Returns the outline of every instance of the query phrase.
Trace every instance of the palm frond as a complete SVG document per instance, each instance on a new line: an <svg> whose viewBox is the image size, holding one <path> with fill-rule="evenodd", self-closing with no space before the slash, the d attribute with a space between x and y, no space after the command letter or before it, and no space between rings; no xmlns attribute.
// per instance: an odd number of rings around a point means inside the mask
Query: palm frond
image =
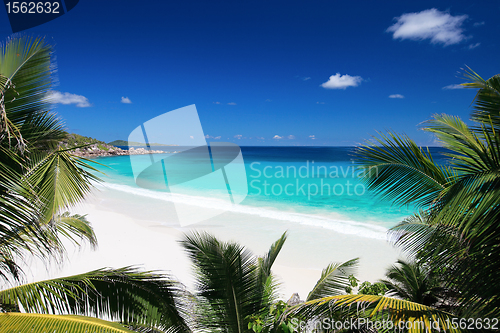
<svg viewBox="0 0 500 333"><path fill-rule="evenodd" d="M427 306L434 306L438 303L440 294L444 290L441 287L437 278L429 268L421 262L415 261L406 261L399 259L397 264L388 269L386 275L388 279L382 280L388 289L387 295L394 296Z"/></svg>
<svg viewBox="0 0 500 333"><path fill-rule="evenodd" d="M497 167L500 161L499 156L499 152L485 142L479 137L477 132L469 128L460 118L443 114L441 115L434 115L432 120L427 121L423 130L433 133L446 149L452 151L446 154L450 159L451 166L460 173L477 173L491 170L491 167Z"/></svg>
<svg viewBox="0 0 500 333"><path fill-rule="evenodd" d="M496 75L487 80L485 80L468 67L464 74L465 78L469 80L469 82L462 85L469 88L479 89L474 99L474 109L472 113L472 119L477 122L482 123L491 123L497 131L500 130L500 75Z"/></svg>
<svg viewBox="0 0 500 333"><path fill-rule="evenodd" d="M44 223L52 220L62 209L66 209L71 206L81 201L90 191L92 187L92 182L97 182L101 180L92 172L98 173L98 170L89 165L91 161L71 154L68 150L59 149L47 154L43 154L35 155L26 175L30 182L35 188L39 198L44 198L40 209L43 209Z"/></svg>
<svg viewBox="0 0 500 333"><path fill-rule="evenodd" d="M262 306L268 307L278 299L278 289L280 284L277 278L272 275L271 269L287 238L287 232L284 232L280 238L272 244L268 252L262 257L258 257L258 267L257 269L259 282L257 286L258 289L258 293L263 295Z"/></svg>
<svg viewBox="0 0 500 333"><path fill-rule="evenodd" d="M405 251L411 254L417 253L425 247L437 231L438 228L431 218L429 211L419 210L419 211L408 217L389 230L388 235L391 242Z"/></svg>
<svg viewBox="0 0 500 333"><path fill-rule="evenodd" d="M355 154L364 171L364 180L370 190L373 190L384 199L389 200L398 205L407 205L411 204L421 207L430 205L438 198L440 193L454 175L453 170L446 166L440 166L436 165L429 150L422 149L413 141L405 136L390 133L386 136L381 133L381 138L375 138L377 145L365 145L358 147Z"/></svg>
<svg viewBox="0 0 500 333"><path fill-rule="evenodd" d="M20 281L24 273L22 269L18 264L15 259L15 258L9 250L8 248L2 247L0 245L0 278L6 282L11 281L9 280ZM0 304L0 312L2 308Z"/></svg>
<svg viewBox="0 0 500 333"><path fill-rule="evenodd" d="M262 295L257 272L257 261L254 255L237 243L221 242L213 236L206 233L194 233L185 235L181 243L195 267L196 279L196 285L198 293L208 310L207 316L210 316L206 328L220 329L225 332L246 332L248 323L245 318L262 310Z"/></svg>
<svg viewBox="0 0 500 333"><path fill-rule="evenodd" d="M57 314L75 314L108 318L125 323L136 323L162 329L173 329L180 332L188 332L189 328L183 318L184 304L182 300L184 291L178 284L166 276L148 272L140 272L129 267L119 269L102 269L78 275L27 284L0 291L0 303L8 306L18 305L30 313Z"/></svg>
<svg viewBox="0 0 500 333"><path fill-rule="evenodd" d="M36 206L34 206L32 200L27 199L33 197L33 190L31 186L25 182L19 174L14 170L0 162L0 258L0 278L8 281L11 277L18 281L22 276L22 271L14 261L14 257L21 261L26 253L31 254L38 251L50 252L50 248L47 244L47 239L43 233L38 222L40 216ZM23 236L23 231L30 232L33 236L28 242Z"/></svg>
<svg viewBox="0 0 500 333"><path fill-rule="evenodd" d="M271 269L273 264L282 248L287 238L287 232L284 232L282 236L274 243L271 246L268 252L262 259L260 266L262 273L263 277L262 281L265 281L271 273Z"/></svg>
<svg viewBox="0 0 500 333"><path fill-rule="evenodd" d="M101 333L134 333L134 331L128 329L124 326L118 323L109 322L101 319L71 315L55 315L39 314L17 313L0 313L0 326L3 332L20 332L43 333L51 332L54 333L64 333L68 332L77 333L86 333L90 332Z"/></svg>
<svg viewBox="0 0 500 333"><path fill-rule="evenodd" d="M30 245L30 253L42 259L49 257L61 260L65 258L66 251L65 247L64 240L68 240L78 247L82 247L84 243L88 243L92 249L97 249L97 238L91 225L84 215L75 214L71 215L68 211L54 217L51 221L39 224L39 228L35 231L28 227L18 230L25 243ZM37 243L37 234L41 235L46 243L46 247L40 247Z"/></svg>
<svg viewBox="0 0 500 333"><path fill-rule="evenodd" d="M331 263L323 270L320 278L307 297L307 301L313 300L330 296L345 294L346 287L350 286L349 276L355 274L359 261L359 257L342 263Z"/></svg>
<svg viewBox="0 0 500 333"><path fill-rule="evenodd" d="M420 304L404 300L382 296L370 295L338 295L309 301L292 308L287 312L283 318L293 316L297 316L311 320L320 320L323 318L334 318L339 311L342 315L342 320L349 318L361 318L368 319L374 322L381 321L391 321L394 328L398 328L402 324L403 330L409 326L408 332L424 332L441 329L450 332L459 332L460 330L453 327L452 320L456 317L451 314Z"/></svg>
<svg viewBox="0 0 500 333"><path fill-rule="evenodd" d="M397 245L415 256L417 260L428 264L430 270L438 272L441 284L436 290L442 300L436 306L440 308L451 309L456 313L469 317L475 317L496 316L500 315L499 308L498 287L494 281L500 278L498 261L490 259L496 256L500 256L500 250L497 236L486 243L482 241L474 242L468 238L456 227L445 223L427 224L425 220L419 222L415 219L409 219L392 229L392 236Z"/></svg>
<svg viewBox="0 0 500 333"><path fill-rule="evenodd" d="M25 36L11 38L0 49L0 74L5 79L0 82L0 96L2 100L0 111L2 115L2 131L9 147L17 147L21 154L27 142L37 141L33 138L54 138L45 141L53 146L64 133L59 125L52 126L52 131L42 131L34 125L41 120L46 118L50 104L46 96L54 81L55 66L52 47L42 38L34 38Z"/></svg>
<svg viewBox="0 0 500 333"><path fill-rule="evenodd" d="M439 273L445 288L452 293L451 299L443 301L443 305L458 313L474 317L500 316L500 292L497 282L500 278L500 265L496 258L500 258L500 235L498 227L500 219L500 75L484 80L476 73L469 69L464 76L471 81L463 86L478 89L472 114L473 126L468 126L460 118L446 115L435 115L422 129L434 134L446 149L447 165L431 167L430 170L443 170L443 177L433 177L417 165L416 169L439 181L432 185L432 181L421 177L424 182L414 186L406 180L421 181L415 175L415 170L392 169L395 173L379 177L373 173L367 173L369 184L375 184L371 188L397 204L416 202L418 207L426 209L425 214L405 221L391 230L391 235L396 244L416 257L419 261L428 263L430 269ZM413 161L418 154L419 148L391 134L378 141L382 147L360 150L361 162L367 162L368 166L389 161L392 155L397 156L394 160ZM400 149L403 144L413 148ZM385 155L386 151L390 151L389 158ZM435 164L429 159L427 163Z"/></svg>
<svg viewBox="0 0 500 333"><path fill-rule="evenodd" d="M56 217L54 220L53 226L58 234L60 234L66 238L70 240L78 246L80 246L82 240L88 242L92 248L96 249L97 245L97 238L91 225L89 221L87 220L86 215L74 214L72 215L68 212L64 212Z"/></svg>
<svg viewBox="0 0 500 333"><path fill-rule="evenodd" d="M436 115L425 129L435 134L452 153L446 154L451 158L450 165L459 173L442 193L439 206L440 211L437 218L448 224L457 226L462 233L476 236L485 234L500 217L500 212L498 208L498 199L500 195L500 143L500 133L488 132L483 128L480 138L475 131L471 130L458 118L445 115ZM482 239L487 241L488 237Z"/></svg>

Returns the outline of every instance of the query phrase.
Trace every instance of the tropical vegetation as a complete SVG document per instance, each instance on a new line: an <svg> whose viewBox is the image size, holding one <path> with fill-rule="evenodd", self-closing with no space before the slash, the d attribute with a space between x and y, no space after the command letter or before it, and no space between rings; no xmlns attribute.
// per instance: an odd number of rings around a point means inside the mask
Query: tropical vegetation
<svg viewBox="0 0 500 333"><path fill-rule="evenodd" d="M486 80L468 68L464 73L467 80L463 87L478 89L473 105L473 109L470 126L459 118L445 114L435 115L423 125L422 129L435 135L446 151L447 163L438 165L430 150L420 147L407 136L389 132L358 148L356 154L358 161L365 171L364 180L371 190L397 205L412 205L420 210L390 230L390 236L394 243L405 251L410 261L400 261L388 271L387 279L382 281L388 289L387 295L353 295L328 297L312 302L308 302L293 311L314 318L321 318L334 311L344 311L346 316L368 317L378 319L386 317L396 324L402 320L425 322L423 327L412 327L412 330L441 329L446 331L493 328L493 324L500 316L500 222L500 76L496 75ZM441 325L433 327L438 318Z"/></svg>
<svg viewBox="0 0 500 333"><path fill-rule="evenodd" d="M318 323L327 318L336 320L365 319L364 324L355 330L366 331L386 330L368 325L369 321L387 320L396 325L403 322L422 322L423 326L406 327L407 331L443 330L452 332L465 329L458 318L500 318L500 226L500 75L485 80L471 70L465 71L468 82L463 86L478 89L470 126L457 117L437 114L421 128L435 135L446 150L447 164L438 164L429 150L420 147L407 136L390 132L358 148L356 155L365 172L364 180L371 190L398 205L413 205L420 210L390 230L390 238L407 253L408 260L401 260L388 270L386 279L374 284L358 282L353 276L358 259L327 266L304 303L292 306L278 299L278 282L271 269L286 239L286 233L273 244L266 255L259 258L237 243L220 241L210 234L194 233L185 235L181 243L195 267L196 291L192 294L168 275L151 272L142 272L132 267L113 269L105 268L79 275L24 284L23 260L34 256L45 262L65 259L64 239L68 239L78 246L86 242L95 247L97 241L91 225L84 215L72 215L66 211L84 198L99 179L91 161L74 155L71 151L87 138L68 135L61 122L51 110L50 91L53 87L55 68L52 46L40 38L16 37L7 41L0 50L0 278L6 287L0 291L0 326L3 331L58 332L187 332L191 331L244 332L294 332L302 329L300 323ZM331 327L325 330L354 330Z"/></svg>
<svg viewBox="0 0 500 333"><path fill-rule="evenodd" d="M105 145L107 144L103 141L90 137L84 136L74 133L70 133L66 135L66 136L62 141L63 144L71 147L84 145L93 144L98 144Z"/></svg>
<svg viewBox="0 0 500 333"><path fill-rule="evenodd" d="M62 239L68 239L78 246L86 242L95 247L97 242L93 229L85 216L69 214L66 210L83 199L92 187L92 183L99 180L89 161L71 154L71 148L59 143L75 140L65 132L61 121L51 110L50 90L54 83L55 64L52 46L42 38L16 37L8 40L0 49L0 276L4 286L15 285L0 291L0 325L2 332L128 332L132 330L161 329L175 331L188 331L187 323L182 316L184 293L183 288L168 277L151 272L141 272L133 268L103 269L75 276L20 285L24 281L23 262L33 256L45 262L52 260L61 261L66 257ZM116 323L89 317L93 316L120 322Z"/></svg>
<svg viewBox="0 0 500 333"><path fill-rule="evenodd" d="M111 147L103 141L90 137L84 136L74 133L69 133L60 143L60 145L66 148L75 148L83 147L91 145L99 149L107 151Z"/></svg>
<svg viewBox="0 0 500 333"><path fill-rule="evenodd" d="M299 329L297 316L286 318L286 314L292 309L292 305L279 300L279 281L272 273L271 268L284 244L287 237L286 232L275 242L271 246L268 252L259 258L236 242L224 242L207 233L192 233L185 235L181 243L195 267L196 289L195 296L195 330L237 333L250 332L293 332ZM324 269L318 281L307 297L307 302L329 296L346 294L345 290L349 283L350 276L355 272L358 262L358 258L342 263L332 263Z"/></svg>

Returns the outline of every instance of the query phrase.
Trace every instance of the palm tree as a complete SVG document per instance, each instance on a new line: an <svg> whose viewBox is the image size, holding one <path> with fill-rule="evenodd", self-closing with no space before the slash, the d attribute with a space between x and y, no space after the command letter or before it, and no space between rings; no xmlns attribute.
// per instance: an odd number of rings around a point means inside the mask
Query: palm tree
<svg viewBox="0 0 500 333"><path fill-rule="evenodd" d="M261 257L257 257L236 242L223 242L208 233L193 233L185 235L181 243L186 250L195 267L196 281L197 314L196 319L199 329L229 332L291 332L293 325L290 319L281 321L282 314L290 308L285 302L279 301L277 295L279 284L271 271L272 266L278 255L287 237L286 232L271 246L267 254ZM349 278L355 271L359 259L355 259L342 263L332 263L323 270L320 278L306 299L310 301L329 296L345 294L345 290L349 283Z"/></svg>
<svg viewBox="0 0 500 333"><path fill-rule="evenodd" d="M458 316L477 318L500 317L500 288L497 282L500 278L500 89L500 76L496 75L486 81L469 68L464 74L470 82L462 85L466 87L479 89L474 101L474 109L472 115L473 126L469 127L457 117L436 114L422 129L434 134L446 150L447 164L437 164L429 149L423 149L408 137L390 132L375 139L374 143L359 147L356 153L359 161L366 171L364 179L371 190L398 205L413 205L419 209L418 213L400 223L389 232L392 240L420 263L425 263L425 271L412 264L403 263L389 272L389 286L398 298L372 295L352 295L327 297L308 302L290 311L289 315L320 316L339 310L347 317L389 318L395 324L407 320L413 321L420 320L425 323L424 327L413 327L410 331L422 331L432 328L430 323L439 319L441 329L455 331L461 328L449 323ZM434 297L425 297L435 293L434 283L429 283L430 272L437 272L444 288L449 291L440 304ZM452 312L441 311L433 306L443 307Z"/></svg>
<svg viewBox="0 0 500 333"><path fill-rule="evenodd" d="M272 246L265 256L258 258L249 251L237 243L220 241L210 234L204 233L193 233L185 235L181 243L195 267L198 311L197 322L202 328L238 333L251 331L248 326L248 318L254 315L263 315L267 314L271 305L276 299L276 291L277 283L271 272L271 268L287 237L285 232Z"/></svg>
<svg viewBox="0 0 500 333"><path fill-rule="evenodd" d="M189 328L183 315L184 301L188 296L181 286L166 275L149 272L141 272L132 268L98 270L80 275L20 285L24 274L17 263L30 256L34 255L46 260L53 258L60 260L64 258L65 250L61 239L66 238L78 245L85 241L96 247L97 241L92 228L84 216L68 214L65 210L83 199L92 187L92 181L99 181L88 160L72 155L70 150L60 148L59 144L67 135L60 120L50 110L49 92L52 86L55 66L52 47L40 38L19 37L10 39L0 50L0 278L17 286L0 291L0 326L2 331L29 332L128 332L134 331L150 332L163 331L188 332ZM94 316L122 322L116 323L86 316Z"/></svg>
<svg viewBox="0 0 500 333"><path fill-rule="evenodd" d="M355 258L343 263L331 263L323 270L320 278L307 297L306 301L310 301L332 296L345 294L347 288L350 284L350 276L354 275L358 265L359 258Z"/></svg>
<svg viewBox="0 0 500 333"><path fill-rule="evenodd" d="M408 262L400 259L397 264L390 267L386 273L387 279L380 281L388 287L387 295L396 297L424 305L436 307L440 299L440 295L443 291L438 276L422 263L411 261Z"/></svg>
<svg viewBox="0 0 500 333"><path fill-rule="evenodd" d="M276 327L282 327L284 323L291 323L284 332L289 333L300 331L298 327L305 327L317 332L332 331L339 331L350 332L355 331L368 332L387 331L397 328L406 329L411 332L422 332L432 329L443 329L453 332L458 331L453 327L447 327L447 323L452 323L454 316L440 308L431 307L437 303L426 304L429 300L433 300L434 294L441 291L440 287L435 287L436 283L419 265L413 263L399 262L403 269L399 266L395 266L388 270L387 274L388 280L382 281L389 289L386 294L393 297L381 296L374 293L363 293L360 287L359 294L346 294L346 287L352 286L351 279L355 279L353 275L358 260L357 258L341 264L331 264L324 270L320 279L305 302L292 307L288 307L274 325ZM338 267L338 271L331 271L337 281L334 288L330 288L316 295L316 291L324 282L330 267ZM411 328L406 327L407 323L413 323ZM428 281L427 285L421 285L422 281ZM392 323L392 327L382 323ZM379 324L386 325L377 328Z"/></svg>
<svg viewBox="0 0 500 333"><path fill-rule="evenodd" d="M421 220L405 221L394 228L392 236L396 244L413 254L420 260L429 262L432 268L441 272L448 281L447 287L459 289L461 297L459 301L465 314L477 316L500 315L500 289L497 282L500 277L500 230L499 226L500 216L500 144L500 79L498 75L486 81L470 70L465 74L472 82L463 85L479 89L472 118L474 125L470 127L457 117L445 115L435 115L432 120L428 121L423 129L434 134L447 151L448 165L436 165L430 151L418 147L410 138L391 133L377 140L378 146L363 146L358 151L358 156L365 167L371 168L365 178L369 188L398 204L413 204L425 211Z"/></svg>
<svg viewBox="0 0 500 333"><path fill-rule="evenodd" d="M0 50L0 172L2 176L0 183L0 194L2 209L0 213L0 251L3 263L12 263L12 265L0 266L2 277L12 275L16 277L21 273L12 259L14 255L21 259L26 254L37 255L43 258L58 257L65 252L58 237L65 234L76 241L76 237L85 239L95 246L95 236L88 222L80 218L72 219L69 215L59 216L64 210L83 199L91 188L91 181L99 180L93 173L94 169L84 160L72 155L69 151L58 148L58 144L67 134L63 129L61 121L50 110L50 101L47 97L52 84L55 67L52 47L41 39L23 38L11 38Z"/></svg>

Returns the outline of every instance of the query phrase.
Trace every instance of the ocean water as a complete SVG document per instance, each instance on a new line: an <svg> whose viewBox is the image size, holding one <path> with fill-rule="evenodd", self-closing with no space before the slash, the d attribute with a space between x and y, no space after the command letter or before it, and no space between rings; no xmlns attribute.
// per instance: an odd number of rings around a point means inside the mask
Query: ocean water
<svg viewBox="0 0 500 333"><path fill-rule="evenodd" d="M354 162L353 147L241 147L247 179L248 195L239 205L231 205L222 199L227 194L226 189L221 190L208 180L201 185L181 184L182 193L173 198L164 184L161 169L151 171L145 180L151 185L158 184L162 186L144 188L137 185L133 173L130 156L103 157L94 159L101 164L96 167L106 174L101 176L108 188L136 195L142 199L152 198L167 201L174 201L207 208L214 207L260 217L282 220L329 229L341 233L358 235L371 238L385 239L387 229L392 227L409 215L414 211L414 207L398 207L384 201L368 190L360 178L362 171ZM433 155L437 157L436 162L445 164L445 159L440 153L445 152L439 148L430 148ZM150 155L134 156L136 163L150 163ZM172 151L179 150L178 147L151 147L157 150ZM191 171L187 164L181 171L188 175ZM161 154L154 157L170 157L176 154ZM203 162L195 159L190 159L196 165Z"/></svg>

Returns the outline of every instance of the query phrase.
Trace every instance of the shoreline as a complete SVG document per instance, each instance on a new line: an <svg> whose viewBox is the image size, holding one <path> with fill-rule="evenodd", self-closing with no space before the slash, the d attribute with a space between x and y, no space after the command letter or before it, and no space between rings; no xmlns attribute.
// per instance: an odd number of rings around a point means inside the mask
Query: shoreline
<svg viewBox="0 0 500 333"><path fill-rule="evenodd" d="M168 152L160 150L154 150L142 148L138 148L130 147L129 150L125 150L118 147L109 146L105 149L100 148L95 144L88 147L82 148L77 148L71 152L72 154L80 157L89 158L105 157L122 156L136 155L155 154L176 153L178 152Z"/></svg>
<svg viewBox="0 0 500 333"><path fill-rule="evenodd" d="M182 228L175 219L169 218L167 206L164 202L106 188L101 188L92 192L88 199L71 210L72 213L86 214L94 229L99 242L98 250L92 252L87 245L80 250L68 246L68 259L62 267L51 267L49 272L39 267L32 270L32 281L76 274L104 267L121 267L135 265L147 270L158 270L169 273L193 291L193 280L191 264L178 242L184 233L192 231L206 231L225 241L231 240L240 243L257 255L262 255L267 252L270 245L281 236L283 232L288 231L288 238L273 267L273 271L282 283L281 298L286 301L294 293L298 293L303 300L320 277L322 269L332 262L343 262L360 256L360 265L356 277L362 281L375 281L384 277L385 270L394 263L400 255L399 251L383 240L365 238L354 235L344 234L319 227L311 226L265 217L259 217L239 212L227 212L203 222Z"/></svg>

